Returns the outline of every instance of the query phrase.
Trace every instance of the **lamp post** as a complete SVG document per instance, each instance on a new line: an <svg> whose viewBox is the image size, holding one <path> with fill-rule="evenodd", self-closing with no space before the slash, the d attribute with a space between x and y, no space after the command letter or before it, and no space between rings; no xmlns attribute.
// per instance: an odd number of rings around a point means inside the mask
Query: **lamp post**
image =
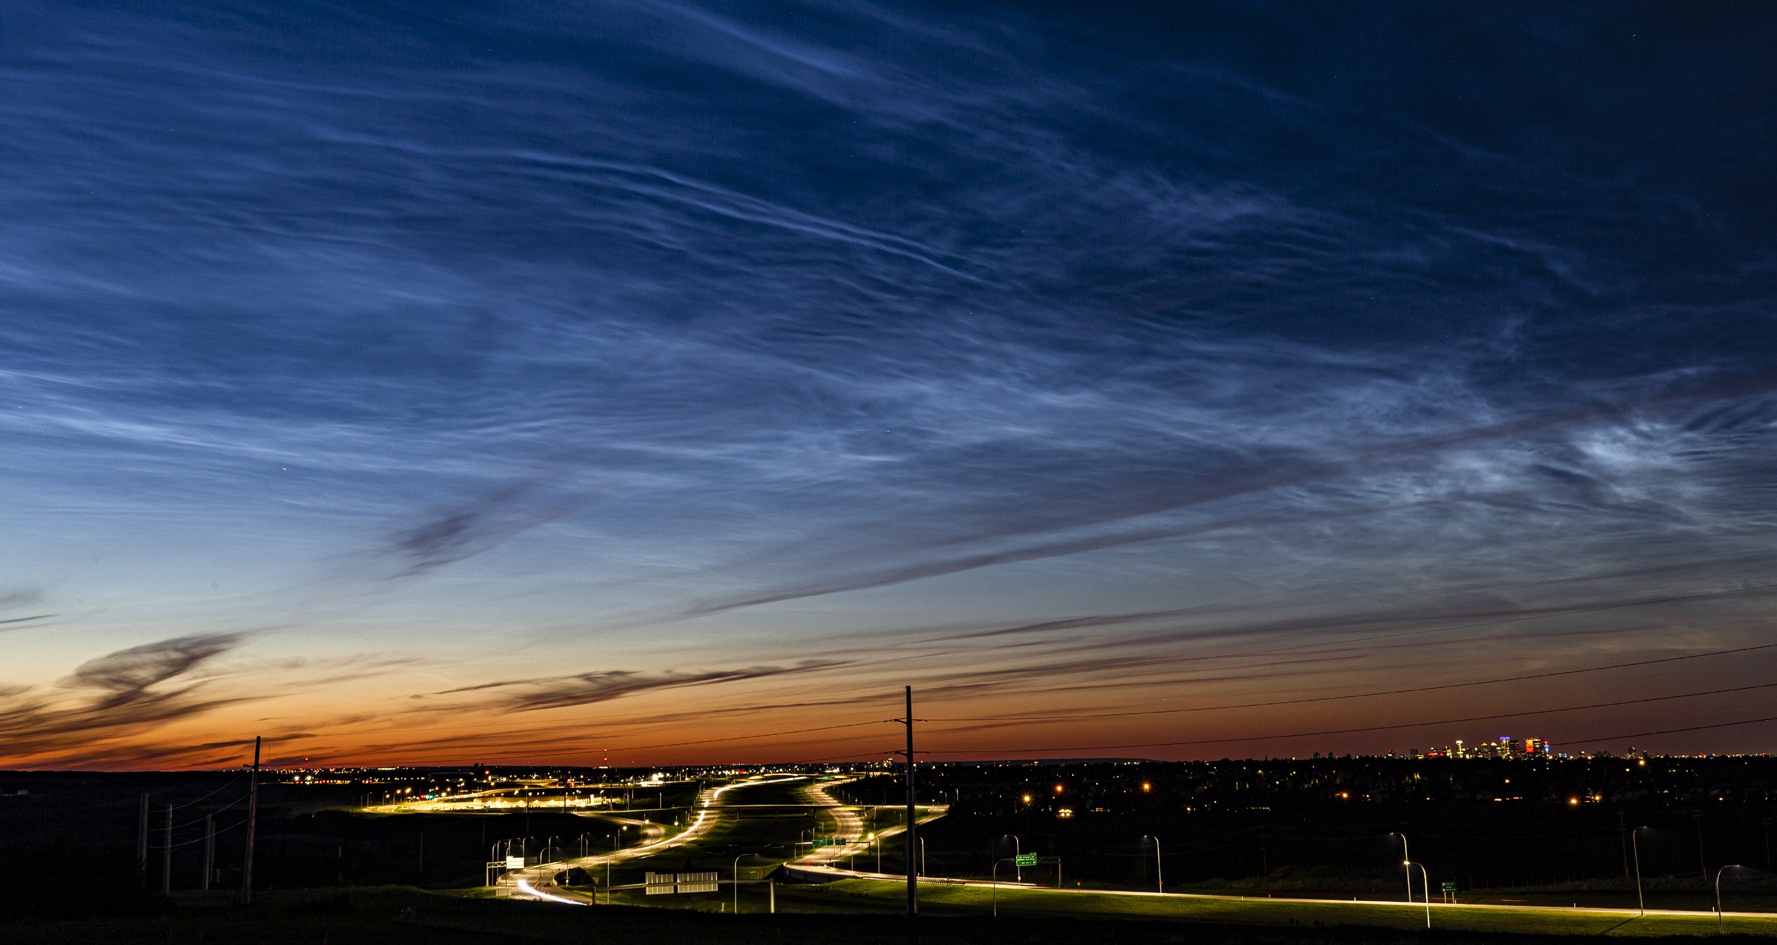
<svg viewBox="0 0 1777 945"><path fill-rule="evenodd" d="M992 909L992 916L997 918L997 870L999 863L1004 861L1004 858L996 858L992 865L991 899Z"/></svg>
<svg viewBox="0 0 1777 945"><path fill-rule="evenodd" d="M1720 889L1722 874L1729 870L1740 869L1739 864L1723 866L1718 872L1714 883L1716 903L1716 909L1718 916L1718 935L1723 933L1723 914Z"/></svg>
<svg viewBox="0 0 1777 945"><path fill-rule="evenodd" d="M735 857L732 867L733 879L732 883L733 889L733 901L735 914L739 915L738 898L738 890L739 886L738 871L738 864L739 860L747 856L759 856L759 854L751 852L743 852Z"/></svg>
<svg viewBox="0 0 1777 945"><path fill-rule="evenodd" d="M1164 890L1162 867L1161 850L1160 843L1157 837L1149 835L1143 835L1144 842L1152 841L1155 851L1156 872L1157 892L1163 894Z"/></svg>
<svg viewBox="0 0 1777 945"><path fill-rule="evenodd" d="M1410 854L1407 839L1403 833L1390 833L1391 836L1397 836L1401 839L1403 847L1403 863L1410 863ZM1411 888L1411 872L1410 868L1404 867L1407 895L1406 902L1412 903Z"/></svg>
<svg viewBox="0 0 1777 945"><path fill-rule="evenodd" d="M1409 904L1410 900L1410 882L1411 868L1416 866L1420 869L1422 877L1422 885L1425 896L1425 916L1427 929L1431 929L1431 917L1429 905L1429 880L1423 865L1409 861L1402 861L1409 878Z"/></svg>
<svg viewBox="0 0 1777 945"><path fill-rule="evenodd" d="M1021 844L1019 838L1015 835L1006 835L1014 841L1015 853L1014 861L1015 867L1015 880L1021 883L1021 867L1018 863L1017 858L1021 853Z"/></svg>
<svg viewBox="0 0 1777 945"><path fill-rule="evenodd" d="M920 861L919 875L929 875L926 866L926 846L924 837L919 837Z"/></svg>
<svg viewBox="0 0 1777 945"><path fill-rule="evenodd" d="M1633 854L1638 902L1638 914L1645 917L1645 905L1643 894L1641 872L1639 864L1638 843L1638 835L1640 831L1648 828L1644 826L1639 826L1631 832L1631 845Z"/></svg>

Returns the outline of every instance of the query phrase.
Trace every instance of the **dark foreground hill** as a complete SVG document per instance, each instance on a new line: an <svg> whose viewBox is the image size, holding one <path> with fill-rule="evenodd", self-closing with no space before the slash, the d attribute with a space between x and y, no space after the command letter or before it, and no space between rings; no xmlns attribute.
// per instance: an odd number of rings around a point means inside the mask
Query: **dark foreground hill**
<svg viewBox="0 0 1777 945"><path fill-rule="evenodd" d="M902 916L825 914L740 915L616 906L584 908L445 896L408 888L382 887L263 893L251 908L242 908L229 897L185 897L155 912L87 919L14 919L0 926L0 942L39 945L138 943L157 945L469 945L577 941L621 942L625 945L788 945L820 941L853 945L1122 945L1129 942L1192 945L1549 945L1596 941L1596 937L1522 936L1487 933L1336 927L1242 926L1145 920L923 916L910 921ZM1705 939L1663 938L1662 943L1701 943Z"/></svg>

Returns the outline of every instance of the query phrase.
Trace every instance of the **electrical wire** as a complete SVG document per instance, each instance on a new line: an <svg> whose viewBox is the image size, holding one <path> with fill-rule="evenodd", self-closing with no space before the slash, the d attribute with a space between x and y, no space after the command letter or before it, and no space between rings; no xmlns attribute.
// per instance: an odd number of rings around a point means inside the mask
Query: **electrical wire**
<svg viewBox="0 0 1777 945"><path fill-rule="evenodd" d="M248 799L249 795L243 794L232 802L211 812L208 816L212 816L233 809ZM174 830L181 830L196 825L204 823L203 819L189 821L175 825ZM191 805L174 806L175 810Z"/></svg>
<svg viewBox="0 0 1777 945"><path fill-rule="evenodd" d="M1197 658L1202 660L1243 658L1326 647L1347 646L1352 644L1396 639L1574 615L1755 592L1777 588L1777 582L1682 595L1637 600L1555 611L1438 627L1313 642L1228 654L1210 654Z"/></svg>
<svg viewBox="0 0 1777 945"><path fill-rule="evenodd" d="M1555 708L1550 708L1449 719L1420 721L1317 731L1207 739L1105 745L1001 749L1008 753L1099 751L1137 748L1174 747L1361 733L1524 717L1642 704L1774 688L1777 682L1713 690ZM1733 726L1773 720L1765 718L1644 733L1583 739L1568 739L1570 743L1594 742ZM979 750L928 750L929 754L969 754Z"/></svg>
<svg viewBox="0 0 1777 945"><path fill-rule="evenodd" d="M238 775L214 790L200 798L183 804L172 805L172 809L176 810L195 805L211 797L232 785L239 782L244 775Z"/></svg>
<svg viewBox="0 0 1777 945"><path fill-rule="evenodd" d="M1453 683L1357 693L1211 706L1201 706L1099 713L1057 714L1038 716L936 717L916 719L921 722L1003 722L1034 723L1083 719L1113 718L1177 714L1319 703L1385 696L1421 693L1577 675L1773 649L1777 649L1777 642L1708 652L1574 669Z"/></svg>
<svg viewBox="0 0 1777 945"><path fill-rule="evenodd" d="M225 827L217 829L213 835L175 843L170 845L164 844L149 844L147 849L158 850L176 849L204 842L212 836L218 835L245 825L245 820Z"/></svg>
<svg viewBox="0 0 1777 945"><path fill-rule="evenodd" d="M837 724L833 725L765 733L684 741L651 745L627 746L614 746L609 751L629 752L737 741L755 740L780 736L837 730L902 722L897 719L887 719L862 722Z"/></svg>

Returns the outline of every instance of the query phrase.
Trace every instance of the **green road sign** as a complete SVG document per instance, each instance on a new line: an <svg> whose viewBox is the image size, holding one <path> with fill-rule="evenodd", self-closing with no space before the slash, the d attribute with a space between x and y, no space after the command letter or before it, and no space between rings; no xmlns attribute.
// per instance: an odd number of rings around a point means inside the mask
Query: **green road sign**
<svg viewBox="0 0 1777 945"><path fill-rule="evenodd" d="M1033 853L1031 854L1020 854L1015 857L1015 865L1020 867L1037 865L1037 855Z"/></svg>

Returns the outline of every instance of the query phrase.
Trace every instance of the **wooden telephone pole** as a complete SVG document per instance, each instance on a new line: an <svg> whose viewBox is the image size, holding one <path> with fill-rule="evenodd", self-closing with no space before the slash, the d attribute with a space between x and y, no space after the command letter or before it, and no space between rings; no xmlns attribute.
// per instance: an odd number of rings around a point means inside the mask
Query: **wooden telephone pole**
<svg viewBox="0 0 1777 945"><path fill-rule="evenodd" d="M261 755L261 737L256 736L254 758L251 775L242 876L241 903L245 905L251 904L252 872L256 824L258 779Z"/></svg>
<svg viewBox="0 0 1777 945"><path fill-rule="evenodd" d="M906 799L906 850L905 854L906 870L906 915L911 916L917 915L918 842L917 837L915 790L915 759L913 741L912 687L908 685L905 689L905 724L907 737L905 759Z"/></svg>

